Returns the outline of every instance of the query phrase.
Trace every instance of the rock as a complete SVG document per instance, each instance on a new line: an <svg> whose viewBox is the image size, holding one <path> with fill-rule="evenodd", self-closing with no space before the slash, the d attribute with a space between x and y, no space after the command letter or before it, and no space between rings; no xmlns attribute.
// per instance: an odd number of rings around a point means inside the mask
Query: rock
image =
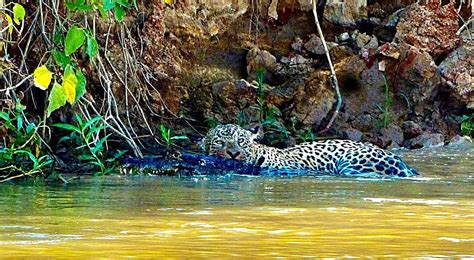
<svg viewBox="0 0 474 260"><path fill-rule="evenodd" d="M311 65L312 61L303 57L302 55L297 54L291 57L282 57L279 64L277 65L275 70L275 74L283 78L287 79L292 76L301 75L307 74L314 70Z"/></svg>
<svg viewBox="0 0 474 260"><path fill-rule="evenodd" d="M442 134L436 133L424 133L419 136L415 138L410 139L404 142L404 145L409 148L414 149L424 148L431 147L439 147L444 145L444 137Z"/></svg>
<svg viewBox="0 0 474 260"><path fill-rule="evenodd" d="M474 109L474 42L463 42L456 50L449 54L446 58L438 67L438 71L442 77L446 80L448 85L453 91L453 95L456 99L461 101L463 105L470 109Z"/></svg>
<svg viewBox="0 0 474 260"><path fill-rule="evenodd" d="M433 59L428 53L404 43L399 46L391 42L392 50L398 49L399 55L399 59L387 59L385 72L389 79L389 83L397 89L398 93L402 93L410 103L409 104L410 110L414 110L415 114L419 115L424 114L427 109L429 109L428 103L432 97L436 94L437 87L441 85L441 78L437 71L437 67ZM391 54L396 55L396 52Z"/></svg>
<svg viewBox="0 0 474 260"><path fill-rule="evenodd" d="M247 72L249 76L249 79L255 79L257 71L263 70L270 73L274 72L277 65L276 57L269 52L265 50L261 50L257 47L253 47L248 53L246 57L247 65Z"/></svg>
<svg viewBox="0 0 474 260"><path fill-rule="evenodd" d="M375 123L375 121L372 115L368 114L365 114L358 116L356 119L351 122L352 126L361 131L365 132L370 131L373 127Z"/></svg>
<svg viewBox="0 0 474 260"><path fill-rule="evenodd" d="M395 36L395 41L402 43L402 41L430 54L435 59L436 59L448 53L457 46L459 39L456 34L459 28L458 16L451 0L451 3L443 6L436 4L429 4L425 6L417 4L413 4L406 8L397 26L397 32Z"/></svg>
<svg viewBox="0 0 474 260"><path fill-rule="evenodd" d="M327 0L324 12L324 17L331 22L336 23L343 26L355 26L356 22L363 18L367 18L367 12L366 8L367 4L367 0L347 0L343 1L337 0Z"/></svg>
<svg viewBox="0 0 474 260"><path fill-rule="evenodd" d="M382 134L383 138L387 139L398 145L400 145L403 143L404 139L404 134L402 130L399 126L394 124L390 124L385 128L381 129L380 133Z"/></svg>
<svg viewBox="0 0 474 260"><path fill-rule="evenodd" d="M343 33L337 37L337 38L339 42L343 42L349 40L350 38L350 36L348 32L345 32Z"/></svg>
<svg viewBox="0 0 474 260"><path fill-rule="evenodd" d="M345 138L349 139L356 142L358 142L362 140L363 133L358 130L353 128L350 128L343 130L344 139Z"/></svg>
<svg viewBox="0 0 474 260"><path fill-rule="evenodd" d="M469 136L465 136L455 135L450 141L448 145L448 146L453 147L470 147L474 144L472 140Z"/></svg>
<svg viewBox="0 0 474 260"><path fill-rule="evenodd" d="M404 136L406 139L410 139L418 136L423 132L422 128L416 123L412 121L405 121L404 123L403 121L402 127Z"/></svg>
<svg viewBox="0 0 474 260"><path fill-rule="evenodd" d="M324 47L322 41L319 37L314 34L313 34L309 40L304 44L305 49L309 51L314 54L319 55L324 55L325 53ZM328 49L329 50L330 50L334 47L338 45L337 44L332 42L326 42Z"/></svg>
<svg viewBox="0 0 474 260"><path fill-rule="evenodd" d="M296 87L293 93L293 105L291 111L290 117L293 117L297 119L299 123L309 126L310 125L320 125L322 120L327 117L332 108L335 101L335 96L334 91L328 82L329 72L325 71L318 71L312 73L307 81Z"/></svg>
<svg viewBox="0 0 474 260"><path fill-rule="evenodd" d="M375 49L378 47L378 41L376 37L374 36L370 36L365 33L362 33L357 30L355 30L351 36L351 37L358 49L362 50Z"/></svg>
<svg viewBox="0 0 474 260"><path fill-rule="evenodd" d="M291 47L294 51L299 52L301 52L303 47L303 40L301 38L297 37L296 37L293 43L291 43Z"/></svg>

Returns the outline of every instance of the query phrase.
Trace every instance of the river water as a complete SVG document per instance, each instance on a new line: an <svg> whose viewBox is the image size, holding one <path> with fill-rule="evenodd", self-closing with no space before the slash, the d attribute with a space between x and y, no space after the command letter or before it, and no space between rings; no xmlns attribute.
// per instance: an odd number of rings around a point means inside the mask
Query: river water
<svg viewBox="0 0 474 260"><path fill-rule="evenodd" d="M328 177L250 177L240 176L184 177L109 176L102 178L87 178L64 186L31 182L13 185L0 184L0 257L23 257L30 256L53 257L158 257L162 256L225 257L257 256L262 257L357 257L362 256L385 257L474 257L474 149L444 149L438 150L404 152L403 157L423 174L421 178L405 180L386 180Z"/></svg>

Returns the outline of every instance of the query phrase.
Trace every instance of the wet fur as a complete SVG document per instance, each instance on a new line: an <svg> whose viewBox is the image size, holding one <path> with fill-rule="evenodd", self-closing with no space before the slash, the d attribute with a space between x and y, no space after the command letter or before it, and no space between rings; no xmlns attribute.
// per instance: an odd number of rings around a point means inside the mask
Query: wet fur
<svg viewBox="0 0 474 260"><path fill-rule="evenodd" d="M221 125L211 129L201 142L201 147L209 154L213 154L226 157L229 157L227 151L239 151L239 159L249 163L271 168L282 169L294 169L311 170L323 173L349 175L381 175L403 177L419 175L417 171L406 164L399 156L368 143L361 143L348 140L329 140L305 143L290 148L282 149L265 146L256 142L259 136L236 125L229 124L227 125Z"/></svg>

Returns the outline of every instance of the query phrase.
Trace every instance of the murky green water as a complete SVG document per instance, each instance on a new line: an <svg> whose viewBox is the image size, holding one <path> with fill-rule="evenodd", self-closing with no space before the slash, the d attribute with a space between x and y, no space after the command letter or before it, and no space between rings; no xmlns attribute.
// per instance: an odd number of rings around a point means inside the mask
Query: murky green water
<svg viewBox="0 0 474 260"><path fill-rule="evenodd" d="M443 149L430 152L415 151L404 154L405 159L422 172L423 178L412 180L383 180L325 177L252 177L234 176L187 178L157 177L112 177L87 179L65 186L55 186L38 184L0 185L0 257L40 256L45 257L157 257L161 256L226 257L249 256L271 257L286 256L333 257L356 256L397 257L420 256L474 256L474 149L452 150Z"/></svg>

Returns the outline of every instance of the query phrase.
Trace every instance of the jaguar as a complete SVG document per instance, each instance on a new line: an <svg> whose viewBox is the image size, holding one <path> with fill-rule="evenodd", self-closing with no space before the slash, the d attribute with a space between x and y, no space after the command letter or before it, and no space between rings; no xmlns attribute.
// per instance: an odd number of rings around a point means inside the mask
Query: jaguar
<svg viewBox="0 0 474 260"><path fill-rule="evenodd" d="M257 142L263 137L259 127L249 130L233 124L228 124L217 126L209 130L200 143L200 147L204 150L206 154L219 156L242 161L250 164L273 169L307 170L325 174L403 177L419 176L417 171L405 163L398 155L368 143L355 142L350 140L331 139L304 143L288 148L279 148L267 146Z"/></svg>

